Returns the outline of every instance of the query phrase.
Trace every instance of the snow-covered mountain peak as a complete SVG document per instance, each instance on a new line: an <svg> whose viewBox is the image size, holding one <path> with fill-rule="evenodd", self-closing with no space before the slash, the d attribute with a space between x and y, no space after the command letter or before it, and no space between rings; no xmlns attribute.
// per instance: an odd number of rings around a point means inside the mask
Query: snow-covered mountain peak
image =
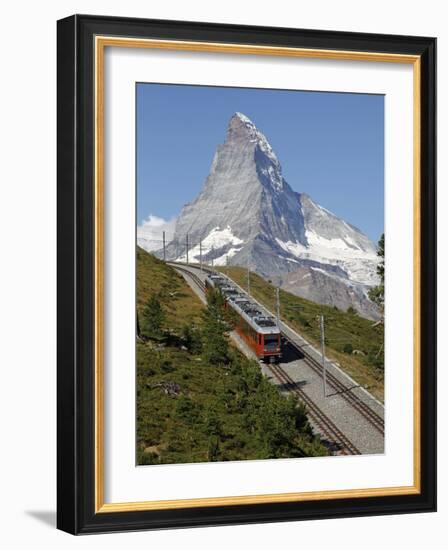
<svg viewBox="0 0 448 550"><path fill-rule="evenodd" d="M199 262L201 255L204 262L220 265L231 264L250 268L264 276L284 278L290 289L294 278L286 280L287 275L301 269L303 283L295 285L297 293L315 298L303 281L314 280L323 271L326 275L320 280L327 290L320 301L344 308L354 304L357 309L371 316L374 306L367 298L367 287L377 283L376 265L377 259L375 246L366 235L313 200L309 195L295 192L283 178L281 165L267 138L245 114L237 111L230 119L225 140L217 147L209 174L201 191L192 202L184 206L177 219L174 234L166 249L166 258L186 261L187 255L190 262ZM356 301L351 303L346 292L354 286L358 289ZM139 230L139 242L144 248L147 244L144 232Z"/></svg>
<svg viewBox="0 0 448 550"><path fill-rule="evenodd" d="M235 117L238 119L247 126L249 127L256 128L255 125L249 117L240 112L235 112L235 113L232 118Z"/></svg>
<svg viewBox="0 0 448 550"><path fill-rule="evenodd" d="M231 118L229 122L229 126L235 125L239 124L240 125L247 130L248 133L255 135L258 131L255 125L249 117L240 112L235 112Z"/></svg>
<svg viewBox="0 0 448 550"><path fill-rule="evenodd" d="M279 176L276 187L282 187L281 167L278 159L273 149L265 135L259 130L249 117L237 111L231 118L229 123L227 140L245 140L254 145L255 154L259 156L264 156L265 158L264 164L271 164L273 170L279 172Z"/></svg>
<svg viewBox="0 0 448 550"><path fill-rule="evenodd" d="M239 138L242 139L247 140L252 143L256 143L259 141L263 141L267 142L266 138L263 134L247 116L237 111L231 118L228 125L228 132L227 139Z"/></svg>

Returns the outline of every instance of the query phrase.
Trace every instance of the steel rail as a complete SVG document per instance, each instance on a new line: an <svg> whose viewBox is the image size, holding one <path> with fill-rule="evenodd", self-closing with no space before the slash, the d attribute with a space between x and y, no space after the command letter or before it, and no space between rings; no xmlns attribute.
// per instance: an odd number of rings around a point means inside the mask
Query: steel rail
<svg viewBox="0 0 448 550"><path fill-rule="evenodd" d="M358 455L362 453L321 409L300 387L281 366L269 364L268 367L280 383L288 385L291 389L307 407L307 412L314 422L321 434L332 442L340 446L340 449L343 454Z"/></svg>
<svg viewBox="0 0 448 550"><path fill-rule="evenodd" d="M383 436L385 432L384 427L384 419L374 411L363 401L357 396L352 393L351 388L348 387L343 383L332 373L327 370L326 374L329 385L351 405ZM281 331L283 336L293 348L294 348L302 354L306 363L317 373L322 377L323 375L323 369L321 363L309 354L298 344L293 340L283 331Z"/></svg>

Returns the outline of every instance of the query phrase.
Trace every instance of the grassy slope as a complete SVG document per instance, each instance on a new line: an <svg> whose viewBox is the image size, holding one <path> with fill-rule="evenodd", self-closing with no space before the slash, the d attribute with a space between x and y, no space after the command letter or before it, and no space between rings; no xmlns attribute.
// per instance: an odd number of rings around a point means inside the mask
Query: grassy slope
<svg viewBox="0 0 448 550"><path fill-rule="evenodd" d="M187 349L181 336L183 327L188 323L190 327L200 325L203 306L187 284L174 270L146 252L137 249L137 308L142 312L144 302L154 293L158 293L167 315L166 327L170 326L171 336L160 341L152 340L137 343L137 459L139 464L156 463L179 463L221 460L234 460L297 456L325 456L326 451L311 431L302 410L297 411L295 402L283 396L261 376L258 364L248 360L235 350L231 350L231 362L227 365L211 365L204 362L200 353ZM171 395L159 384L178 384L176 395Z"/></svg>
<svg viewBox="0 0 448 550"><path fill-rule="evenodd" d="M383 356L384 329L382 325L374 327L373 322L354 314L350 314L336 309L330 306L324 306L296 296L286 291L280 291L281 317L311 343L320 347L320 329L316 316L323 314L326 318L326 354L338 363L347 373L379 399L383 402L384 396L384 371L378 363L382 362ZM272 285L258 275L251 273L251 292L254 297L273 312L275 311L275 291ZM234 267L220 268L243 288L247 290L247 272L244 268ZM360 351L364 355L344 352L344 348L347 344L351 344L354 350Z"/></svg>
<svg viewBox="0 0 448 550"><path fill-rule="evenodd" d="M174 270L137 246L137 309L141 315L145 303L152 294L160 294L164 303L164 308L167 315L167 325L171 327L175 330L179 330L187 321L195 323L199 322L203 306L189 286L185 282L183 278Z"/></svg>

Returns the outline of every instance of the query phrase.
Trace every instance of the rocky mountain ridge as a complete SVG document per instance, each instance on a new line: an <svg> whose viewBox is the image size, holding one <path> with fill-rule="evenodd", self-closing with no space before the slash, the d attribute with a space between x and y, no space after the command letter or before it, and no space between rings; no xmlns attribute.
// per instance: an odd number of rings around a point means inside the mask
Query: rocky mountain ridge
<svg viewBox="0 0 448 550"><path fill-rule="evenodd" d="M235 113L229 121L225 142L217 147L209 174L199 195L190 203L184 206L176 221L174 236L166 248L167 258L185 262L188 236L188 261L195 262L203 261L215 265L231 264L245 266L267 278L277 281L281 286L300 296L346 309L350 306L355 307L362 315L373 318L379 316L376 308L367 297L368 288L377 283L376 267L377 263L376 248L373 242L358 229L322 207L306 194L295 192L283 177L281 165L266 137L249 118L241 113ZM145 248L143 234L138 244Z"/></svg>

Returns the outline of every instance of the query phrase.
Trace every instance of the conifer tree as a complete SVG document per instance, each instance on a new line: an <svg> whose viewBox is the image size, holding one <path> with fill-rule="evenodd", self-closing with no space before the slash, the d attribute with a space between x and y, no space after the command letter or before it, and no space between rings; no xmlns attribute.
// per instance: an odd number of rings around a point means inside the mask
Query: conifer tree
<svg viewBox="0 0 448 550"><path fill-rule="evenodd" d="M143 332L147 337L159 339L163 334L163 325L165 321L165 313L159 298L157 295L153 294L147 301L143 310L142 317Z"/></svg>
<svg viewBox="0 0 448 550"><path fill-rule="evenodd" d="M375 303L383 310L384 308L384 278L385 270L384 259L385 253L384 232L380 238L378 242L377 254L380 259L379 263L377 267L377 273L380 278L380 284L370 289L368 294L370 299Z"/></svg>
<svg viewBox="0 0 448 550"><path fill-rule="evenodd" d="M224 299L222 295L219 291L211 291L207 296L207 307L203 314L202 345L202 353L205 360L212 364L220 364L227 363L229 358L228 338L227 333L230 328L226 320L224 306Z"/></svg>

